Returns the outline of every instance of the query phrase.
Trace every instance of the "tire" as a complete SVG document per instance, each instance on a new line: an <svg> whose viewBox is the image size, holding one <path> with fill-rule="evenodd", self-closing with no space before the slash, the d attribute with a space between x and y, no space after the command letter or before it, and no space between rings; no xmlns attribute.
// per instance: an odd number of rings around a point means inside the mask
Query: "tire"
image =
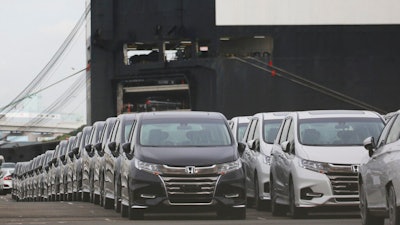
<svg viewBox="0 0 400 225"><path fill-rule="evenodd" d="M366 198L366 194L362 184L360 184L360 210L361 220L363 225L383 225L384 223L384 218L382 217L378 217L371 214L368 208L368 203Z"/></svg>
<svg viewBox="0 0 400 225"><path fill-rule="evenodd" d="M88 192L82 192L82 197L81 198L83 202L89 202L90 200L90 193Z"/></svg>
<svg viewBox="0 0 400 225"><path fill-rule="evenodd" d="M133 195L130 190L128 186L129 203L128 210L128 216L129 220L143 220L144 218L144 209L138 209L132 208L133 203L133 199L132 198Z"/></svg>
<svg viewBox="0 0 400 225"><path fill-rule="evenodd" d="M220 219L228 219L241 220L245 220L246 218L246 207L238 208L233 208L223 207L219 207L221 208L217 209L217 217Z"/></svg>
<svg viewBox="0 0 400 225"><path fill-rule="evenodd" d="M289 185L289 215L294 219L303 218L307 217L307 215L308 213L306 208L301 208L296 206L295 203L295 197L293 181L291 181Z"/></svg>
<svg viewBox="0 0 400 225"><path fill-rule="evenodd" d="M122 217L128 217L128 206L127 206L121 204L120 208L120 212Z"/></svg>
<svg viewBox="0 0 400 225"><path fill-rule="evenodd" d="M120 200L119 201L120 197L119 198L121 191L121 190L120 186L119 186L117 181L119 180L115 179L114 182L114 210L117 212L121 212L122 208Z"/></svg>
<svg viewBox="0 0 400 225"><path fill-rule="evenodd" d="M260 194L259 187L259 183L258 179L257 174L256 174L254 182L254 206L256 210L260 211L264 211L268 209L268 206L271 205L267 203L269 202L265 200L262 200L259 198Z"/></svg>
<svg viewBox="0 0 400 225"><path fill-rule="evenodd" d="M93 193L93 203L97 205L100 205L100 195L97 195Z"/></svg>
<svg viewBox="0 0 400 225"><path fill-rule="evenodd" d="M270 205L272 215L275 216L285 216L287 211L286 207L276 202L277 197L275 191L275 189L273 185L273 180L271 177L270 181L271 201L271 207Z"/></svg>
<svg viewBox="0 0 400 225"><path fill-rule="evenodd" d="M106 209L112 209L114 205L113 206L114 202L113 200L108 198L104 198L103 203L103 208Z"/></svg>
<svg viewBox="0 0 400 225"><path fill-rule="evenodd" d="M389 224L392 225L400 225L400 214L399 207L397 207L396 202L396 195L394 187L391 185L389 188L387 196L388 209L389 215Z"/></svg>
<svg viewBox="0 0 400 225"><path fill-rule="evenodd" d="M129 208L128 211L128 216L129 220L143 220L144 218L144 209L137 209Z"/></svg>
<svg viewBox="0 0 400 225"><path fill-rule="evenodd" d="M107 198L106 199L104 188L104 176L103 174L100 178L100 192L101 198L100 198L102 202L102 205L104 209L113 209L114 205L114 203L113 199Z"/></svg>

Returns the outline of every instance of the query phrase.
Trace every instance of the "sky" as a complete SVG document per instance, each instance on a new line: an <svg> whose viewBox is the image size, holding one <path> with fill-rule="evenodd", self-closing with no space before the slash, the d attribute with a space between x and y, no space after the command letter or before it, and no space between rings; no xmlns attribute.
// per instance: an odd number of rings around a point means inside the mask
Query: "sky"
<svg viewBox="0 0 400 225"><path fill-rule="evenodd" d="M0 108L8 104L37 76L50 60L67 37L83 13L85 8L85 0L0 0L0 79ZM68 56L56 72L59 78L65 77L81 69L86 65L85 58L85 34L83 33L75 41Z"/></svg>

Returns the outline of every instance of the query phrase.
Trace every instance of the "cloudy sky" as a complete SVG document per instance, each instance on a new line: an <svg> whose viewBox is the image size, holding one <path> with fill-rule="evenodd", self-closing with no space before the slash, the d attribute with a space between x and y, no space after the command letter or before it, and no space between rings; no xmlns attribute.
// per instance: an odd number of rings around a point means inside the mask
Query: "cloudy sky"
<svg viewBox="0 0 400 225"><path fill-rule="evenodd" d="M0 0L0 79L0 108L11 102L39 73L46 65L64 41L83 13L85 6L85 0ZM63 74L59 77L70 75L76 70L82 69L86 63L84 57L76 57L77 53L80 56L85 54L84 45L84 38L85 34L82 34L80 39L75 42L70 54L76 54L72 58L77 60L65 60L63 67L69 69L59 70L58 73Z"/></svg>

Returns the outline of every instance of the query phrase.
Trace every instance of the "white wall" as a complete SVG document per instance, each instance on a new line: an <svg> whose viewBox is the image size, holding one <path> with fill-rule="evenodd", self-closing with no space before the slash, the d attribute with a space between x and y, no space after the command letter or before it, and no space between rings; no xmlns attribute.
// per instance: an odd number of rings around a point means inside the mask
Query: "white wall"
<svg viewBox="0 0 400 225"><path fill-rule="evenodd" d="M231 26L234 25L368 25L391 24L400 24L400 0L216 0L216 25L222 26L227 25Z"/></svg>

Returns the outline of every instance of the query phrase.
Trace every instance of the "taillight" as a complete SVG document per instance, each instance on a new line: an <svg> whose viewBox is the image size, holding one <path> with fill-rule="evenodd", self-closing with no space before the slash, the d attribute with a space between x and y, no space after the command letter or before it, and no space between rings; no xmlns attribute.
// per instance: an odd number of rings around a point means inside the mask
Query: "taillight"
<svg viewBox="0 0 400 225"><path fill-rule="evenodd" d="M4 180L12 180L12 177L10 176L6 176L5 175Z"/></svg>

